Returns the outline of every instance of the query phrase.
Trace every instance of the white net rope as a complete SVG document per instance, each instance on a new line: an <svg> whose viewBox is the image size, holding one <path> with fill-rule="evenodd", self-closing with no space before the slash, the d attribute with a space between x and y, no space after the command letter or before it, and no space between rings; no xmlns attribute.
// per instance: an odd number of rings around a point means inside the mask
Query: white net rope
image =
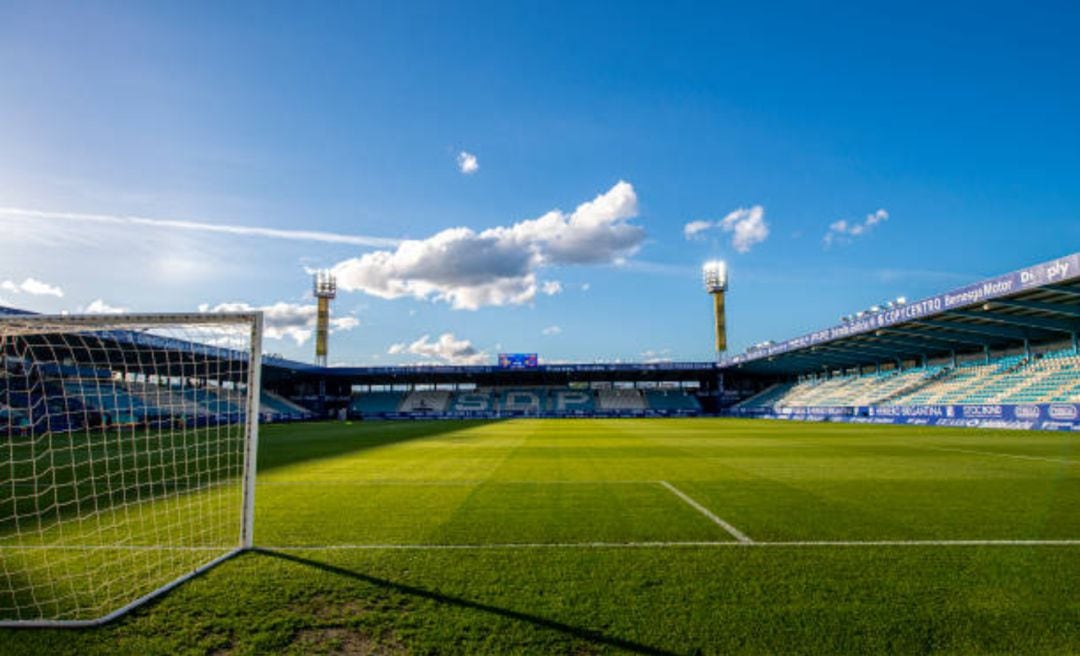
<svg viewBox="0 0 1080 656"><path fill-rule="evenodd" d="M101 618L236 549L240 545L252 322L235 319L211 323L132 319L0 319L0 622L41 621L83 621Z"/></svg>

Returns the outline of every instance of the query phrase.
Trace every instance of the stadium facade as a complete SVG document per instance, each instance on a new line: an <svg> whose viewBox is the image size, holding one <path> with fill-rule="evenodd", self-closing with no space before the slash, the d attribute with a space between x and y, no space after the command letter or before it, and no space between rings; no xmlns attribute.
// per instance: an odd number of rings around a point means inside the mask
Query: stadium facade
<svg viewBox="0 0 1080 656"><path fill-rule="evenodd" d="M801 420L1071 430L1080 430L1080 253L1076 253L926 298L859 313L836 325L776 343L767 343L716 362L675 362L632 364L563 364L519 366L324 367L264 356L262 416L266 422L347 416L357 419L497 418L520 416L588 417L720 415ZM132 400L123 419L137 422L152 413L142 391L130 389L122 395ZM204 409L202 421L212 421L216 413L212 393L204 390L192 398ZM87 397L85 405L107 412L117 404ZM14 418L21 410L7 402L0 410ZM136 343L146 349L168 349L168 343Z"/></svg>

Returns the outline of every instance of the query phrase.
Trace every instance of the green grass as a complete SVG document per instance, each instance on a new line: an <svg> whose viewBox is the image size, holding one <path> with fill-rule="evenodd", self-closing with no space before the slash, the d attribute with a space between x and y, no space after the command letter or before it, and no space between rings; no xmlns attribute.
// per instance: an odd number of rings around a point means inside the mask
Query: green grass
<svg viewBox="0 0 1080 656"><path fill-rule="evenodd" d="M255 537L262 550L241 555L111 625L91 630L0 630L0 653L96 654L199 653L820 653L824 652L957 653L1077 653L1080 646L1080 544L955 544L948 541L1080 541L1080 441L1062 434L701 419L317 424L264 427L262 434ZM53 575L73 584L81 567L103 573L145 567L165 573L171 561L156 552L98 553L51 561ZM206 508L200 494L174 490L140 500L137 531L150 530L154 516L176 516L184 507ZM745 545L659 482L666 481L756 542ZM6 570L45 576L31 553L0 552ZM108 533L61 516L67 540ZM63 599L91 604L74 583Z"/></svg>

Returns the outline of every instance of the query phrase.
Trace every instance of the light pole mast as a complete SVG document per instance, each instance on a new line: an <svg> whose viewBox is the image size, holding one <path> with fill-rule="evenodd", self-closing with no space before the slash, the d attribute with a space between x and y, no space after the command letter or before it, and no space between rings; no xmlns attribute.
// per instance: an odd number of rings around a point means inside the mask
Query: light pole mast
<svg viewBox="0 0 1080 656"><path fill-rule="evenodd" d="M715 348L718 359L727 348L725 308L725 296L728 286L728 276L726 262L715 260L706 263L703 267L703 280L706 291L713 297L715 328Z"/></svg>
<svg viewBox="0 0 1080 656"><path fill-rule="evenodd" d="M330 303L336 296L336 278L328 271L319 271L315 273L313 285L313 293L317 301L316 351L315 364L324 367L328 365L328 343L330 308Z"/></svg>

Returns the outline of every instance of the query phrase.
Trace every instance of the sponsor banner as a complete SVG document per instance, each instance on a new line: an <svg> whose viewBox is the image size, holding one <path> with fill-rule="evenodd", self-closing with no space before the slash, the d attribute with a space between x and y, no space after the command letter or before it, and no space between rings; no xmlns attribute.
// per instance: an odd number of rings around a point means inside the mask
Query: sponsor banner
<svg viewBox="0 0 1080 656"><path fill-rule="evenodd" d="M801 419L807 417L827 418L837 416L850 416L856 413L857 408L849 407L812 407L784 406L786 407L762 408L734 408L730 410L730 415L751 417L760 416L774 416L778 418L794 418Z"/></svg>
<svg viewBox="0 0 1080 656"><path fill-rule="evenodd" d="M1064 403L1054 404L1020 404L935 405L919 406L886 406L865 408L870 416L901 417L922 417L1012 421L1031 422L1041 420L1074 421L1080 420L1080 404Z"/></svg>
<svg viewBox="0 0 1080 656"><path fill-rule="evenodd" d="M1059 430L1080 431L1080 404L1057 403L1053 404L1005 404L847 407L796 408L788 407L764 408L738 408L726 414L732 416L811 421L836 421L869 424L897 424L1028 430Z"/></svg>
<svg viewBox="0 0 1080 656"><path fill-rule="evenodd" d="M991 299L1007 296L1032 288L1080 278L1080 252L1071 255L944 293L856 319L852 322L831 327L728 358L721 362L721 366L725 367L764 358L833 340L867 332L948 311L981 304Z"/></svg>

